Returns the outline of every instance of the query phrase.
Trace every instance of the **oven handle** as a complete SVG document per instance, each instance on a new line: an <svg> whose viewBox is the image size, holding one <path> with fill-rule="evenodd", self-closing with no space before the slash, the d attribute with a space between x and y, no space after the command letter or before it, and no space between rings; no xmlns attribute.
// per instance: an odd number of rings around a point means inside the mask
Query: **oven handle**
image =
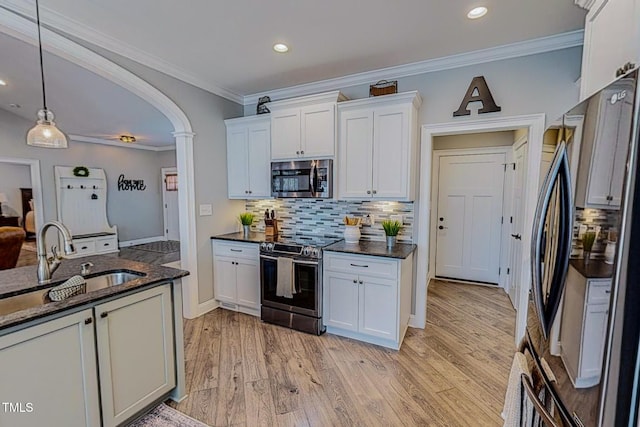
<svg viewBox="0 0 640 427"><path fill-rule="evenodd" d="M313 265L317 265L320 263L317 261L310 261L298 260L294 259L292 263L299 264ZM260 258L277 261L278 257L269 256L265 255L260 255Z"/></svg>
<svg viewBox="0 0 640 427"><path fill-rule="evenodd" d="M310 187L311 192L314 194L316 193L315 186L315 179L316 169L315 162L312 162L310 173L309 175Z"/></svg>

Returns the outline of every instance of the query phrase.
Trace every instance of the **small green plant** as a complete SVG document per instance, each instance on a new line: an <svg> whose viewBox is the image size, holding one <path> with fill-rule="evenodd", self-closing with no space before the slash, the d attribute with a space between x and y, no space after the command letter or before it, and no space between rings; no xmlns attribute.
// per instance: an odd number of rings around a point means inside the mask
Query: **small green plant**
<svg viewBox="0 0 640 427"><path fill-rule="evenodd" d="M399 221L395 220L382 220L381 224L387 236L397 236L402 226L402 225Z"/></svg>
<svg viewBox="0 0 640 427"><path fill-rule="evenodd" d="M596 233L594 232L585 232L583 235L582 239L583 247L584 251L591 252L594 243L596 238Z"/></svg>
<svg viewBox="0 0 640 427"><path fill-rule="evenodd" d="M250 225L254 222L255 216L253 213L248 212L244 212L239 215L240 222L244 225Z"/></svg>

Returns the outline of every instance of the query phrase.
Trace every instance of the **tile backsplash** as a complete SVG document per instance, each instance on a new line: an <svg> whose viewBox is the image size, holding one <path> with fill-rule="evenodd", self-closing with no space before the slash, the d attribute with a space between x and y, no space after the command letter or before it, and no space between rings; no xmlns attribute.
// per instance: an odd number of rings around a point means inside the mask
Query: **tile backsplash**
<svg viewBox="0 0 640 427"><path fill-rule="evenodd" d="M591 257L596 259L604 257L604 252L606 245L607 236L609 229L618 231L619 216L621 212L614 210L588 209L576 208L574 222L571 257L576 257L581 258L583 254L582 240L578 238L580 225L587 225L587 231L595 231L597 226L601 228L600 232L595 241L592 250Z"/></svg>
<svg viewBox="0 0 640 427"><path fill-rule="evenodd" d="M316 199L266 199L264 200L246 200L246 211L254 213L258 218L252 226L253 231L264 231L265 225L263 220L265 209L274 209L280 222L280 234L300 234L329 236L342 238L344 230L343 218L347 216L354 217L366 217L368 213L374 215L374 226L361 225L361 239L385 241L385 233L380 224L383 219L390 219L390 215L403 215L403 226L398 236L398 241L411 242L412 240L414 217L414 202L368 201L343 201Z"/></svg>

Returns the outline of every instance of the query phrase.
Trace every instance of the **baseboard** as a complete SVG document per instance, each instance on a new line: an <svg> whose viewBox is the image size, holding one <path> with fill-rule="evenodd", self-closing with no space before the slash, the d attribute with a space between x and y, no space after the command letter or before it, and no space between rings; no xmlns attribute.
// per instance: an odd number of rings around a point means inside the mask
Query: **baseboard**
<svg viewBox="0 0 640 427"><path fill-rule="evenodd" d="M213 299L210 300L203 303L199 303L197 307L197 316L195 317L199 317L219 307L219 304L217 300Z"/></svg>
<svg viewBox="0 0 640 427"><path fill-rule="evenodd" d="M159 241L164 241L166 240L164 236L154 236L156 237L151 237L145 238L126 241L120 241L119 244L120 248L143 244L148 243Z"/></svg>
<svg viewBox="0 0 640 427"><path fill-rule="evenodd" d="M415 315L413 313L411 316L410 314L408 325L409 327L421 329L425 329L425 325L418 322Z"/></svg>

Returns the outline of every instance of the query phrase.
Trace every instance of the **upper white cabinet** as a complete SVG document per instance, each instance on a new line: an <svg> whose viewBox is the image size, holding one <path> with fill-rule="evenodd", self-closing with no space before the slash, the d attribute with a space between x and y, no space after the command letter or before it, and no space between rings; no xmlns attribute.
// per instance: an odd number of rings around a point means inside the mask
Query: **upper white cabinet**
<svg viewBox="0 0 640 427"><path fill-rule="evenodd" d="M338 199L361 199L414 200L414 184L417 165L417 116L422 100L416 91L340 103L338 107L339 126Z"/></svg>
<svg viewBox="0 0 640 427"><path fill-rule="evenodd" d="M335 157L336 133L335 127L336 117L336 103L346 99L339 91L333 92L281 101L276 101L269 104L271 115L271 159L275 161L297 159L312 159Z"/></svg>
<svg viewBox="0 0 640 427"><path fill-rule="evenodd" d="M577 180L575 205L585 208L620 209L629 144L629 125L633 108L633 95L629 89L627 97L620 97L627 86L625 81L621 80L616 87L600 92L599 97L590 98L585 124L582 142L580 162L580 170L588 173L578 175Z"/></svg>
<svg viewBox="0 0 640 427"><path fill-rule="evenodd" d="M271 148L270 131L271 121L269 115L265 116L255 116L225 120L227 131L227 159L228 181L228 198L233 199L267 198L271 196L270 181L270 152Z"/></svg>
<svg viewBox="0 0 640 427"><path fill-rule="evenodd" d="M639 64L640 60L640 0L580 0L576 2L590 9L586 17L583 53L581 85L581 99L585 99L611 82L616 78L617 70L629 63Z"/></svg>

